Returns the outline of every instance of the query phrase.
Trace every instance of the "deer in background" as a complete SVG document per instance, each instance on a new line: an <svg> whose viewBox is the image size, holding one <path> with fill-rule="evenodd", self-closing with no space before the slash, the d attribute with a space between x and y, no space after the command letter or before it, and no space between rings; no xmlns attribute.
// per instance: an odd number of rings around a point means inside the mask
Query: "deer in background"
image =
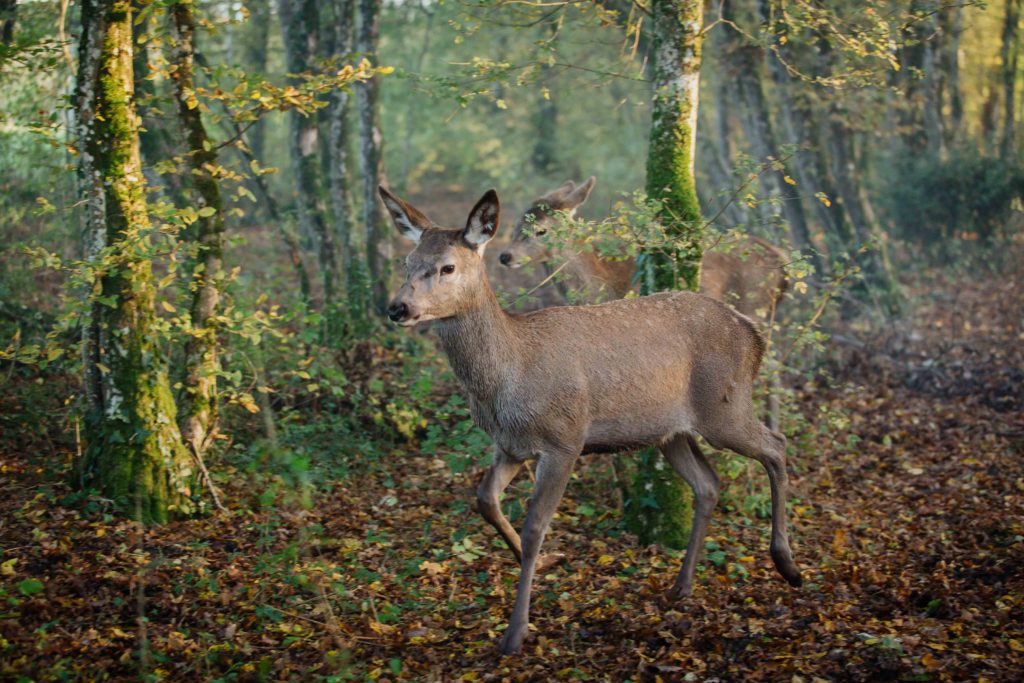
<svg viewBox="0 0 1024 683"><path fill-rule="evenodd" d="M774 321L777 306L788 286L784 268L786 257L777 247L758 237L746 236L741 240L728 245L728 250L708 250L703 255L700 274L700 292L731 305L741 313L771 326ZM558 214L564 212L571 218L589 196L596 182L592 175L578 187L572 180L536 199L517 221L510 244L499 256L500 263L513 269L531 261L541 261L551 276L549 264L552 254L540 238L560 220ZM562 263L571 287L556 279L562 298L568 300L568 288L579 290L584 301L591 303L626 296L632 288L636 266L634 259L607 259L579 245L570 245L553 256ZM769 428L778 429L780 409L778 373L772 373L767 401Z"/></svg>
<svg viewBox="0 0 1024 683"><path fill-rule="evenodd" d="M542 558L540 547L577 459L584 454L628 450L657 445L671 466L693 488L695 504L688 549L671 592L674 597L691 595L696 565L719 492L719 478L695 440L699 434L714 447L727 448L762 463L768 474L772 501L770 554L779 573L793 586L801 585L801 575L790 550L786 520L787 477L784 436L763 426L755 415L751 393L766 344L754 322L720 302L693 292L671 292L589 306L552 307L520 315L504 312L491 288L482 256L499 225L500 209L496 192L490 189L471 210L464 229L440 228L412 206L380 187L380 195L400 233L417 245L406 259L406 279L386 311L391 320L404 327L433 320L442 347L469 400L472 418L494 441L494 458L477 491L477 509L505 540L521 566L511 619L499 646L506 655L519 651L527 635L532 584ZM499 497L528 459L536 461L536 484L520 536L501 512Z"/></svg>

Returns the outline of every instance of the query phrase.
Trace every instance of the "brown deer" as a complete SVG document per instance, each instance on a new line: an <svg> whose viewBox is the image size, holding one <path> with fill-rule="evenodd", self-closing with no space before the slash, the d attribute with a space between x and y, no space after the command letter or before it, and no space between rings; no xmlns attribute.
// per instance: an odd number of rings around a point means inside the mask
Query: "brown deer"
<svg viewBox="0 0 1024 683"><path fill-rule="evenodd" d="M518 651L527 635L531 589L538 566L542 542L578 457L586 453L617 452L656 444L677 473L691 485L696 503L688 550L671 592L674 597L691 595L695 568L719 491L718 477L696 443L699 434L715 447L728 448L758 461L767 469L772 495L771 555L780 574L795 587L802 579L789 547L786 517L787 478L784 436L763 426L754 414L751 392L766 343L753 322L722 303L693 292L674 292L589 306L552 307L521 315L504 312L490 286L482 255L499 226L500 210L496 191L490 189L471 210L464 229L442 228L381 186L380 194L399 232L417 245L406 259L406 279L386 312L401 327L432 320L455 374L469 398L473 420L494 440L494 459L476 494L478 511L499 532L520 562L521 570L513 612L500 646L506 655ZM527 460L536 460L536 484L520 538L501 511L498 498Z"/></svg>
<svg viewBox="0 0 1024 683"><path fill-rule="evenodd" d="M758 237L746 236L741 240L723 246L728 248L706 251L701 259L700 292L731 305L745 315L771 325L774 319L777 306L788 286L784 268L786 257L777 247ZM596 182L592 175L578 187L572 180L536 199L517 221L510 244L499 256L500 263L513 269L531 261L541 261L551 275L548 264L551 254L539 237L549 230L559 218L557 213L566 212L571 218L589 196ZM635 259L607 259L589 250L571 246L556 255L574 289L581 293L583 300L592 303L626 296L633 287ZM771 429L778 429L780 411L778 374L773 372L767 399L768 424ZM563 281L555 279L563 300L569 300L568 290Z"/></svg>
<svg viewBox="0 0 1024 683"><path fill-rule="evenodd" d="M746 235L741 241L724 245L726 249L706 251L702 260L700 289L702 293L730 304L742 313L759 320L769 320L787 286L784 268L786 257L779 249L763 239ZM547 232L558 219L557 213L566 212L571 218L589 196L596 182L593 175L578 187L572 180L536 199L515 224L511 242L499 256L500 264L516 269L529 261L549 262L551 255L539 237ZM635 267L635 259L605 259L589 250L571 247L556 255L565 265L566 273L589 302L594 303L591 295L596 294L609 298L622 298L632 289Z"/></svg>

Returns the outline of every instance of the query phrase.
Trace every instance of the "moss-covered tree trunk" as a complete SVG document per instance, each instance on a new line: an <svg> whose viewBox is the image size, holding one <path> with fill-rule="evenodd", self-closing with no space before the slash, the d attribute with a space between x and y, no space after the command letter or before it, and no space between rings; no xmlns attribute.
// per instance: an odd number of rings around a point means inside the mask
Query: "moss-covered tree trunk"
<svg viewBox="0 0 1024 683"><path fill-rule="evenodd" d="M375 75L371 78L358 82L355 87L359 127L360 165L363 178L363 217L372 302L374 311L381 314L386 307L389 295L388 289L390 250L390 242L384 229L383 217L377 195L377 185L383 181L382 162L383 155L379 108L379 76ZM376 67L379 38L379 22L382 0L359 0L356 30L356 51L363 55Z"/></svg>
<svg viewBox="0 0 1024 683"><path fill-rule="evenodd" d="M192 227L190 236L197 252L192 260L191 303L190 312L192 331L186 344L184 390L180 423L183 437L199 460L218 429L217 378L220 370L216 317L218 313L222 280L223 235L224 231L223 204L219 184L213 175L219 167L217 153L207 134L194 93L194 39L195 23L190 0L171 5L170 13L175 41L171 73L180 124L187 142L187 158L198 217Z"/></svg>
<svg viewBox="0 0 1024 683"><path fill-rule="evenodd" d="M669 251L643 255L645 293L669 289L698 289L701 252L701 213L695 185L694 160L700 72L703 4L697 0L651 0L655 37L653 56L654 86L646 185L648 196L662 201L661 224L675 245ZM690 491L659 453L649 450L642 454L629 509L629 525L644 543L655 542L677 548L686 547L692 511Z"/></svg>
<svg viewBox="0 0 1024 683"><path fill-rule="evenodd" d="M149 223L139 151L138 120L133 101L132 38L131 4L129 0L83 0L76 99L81 183L85 208L87 256L95 271L85 355L86 378L90 401L86 425L87 448L80 469L79 483L88 488L95 487L144 521L157 522L194 511L195 472L178 427L176 411L156 330L155 290L150 263Z"/></svg>

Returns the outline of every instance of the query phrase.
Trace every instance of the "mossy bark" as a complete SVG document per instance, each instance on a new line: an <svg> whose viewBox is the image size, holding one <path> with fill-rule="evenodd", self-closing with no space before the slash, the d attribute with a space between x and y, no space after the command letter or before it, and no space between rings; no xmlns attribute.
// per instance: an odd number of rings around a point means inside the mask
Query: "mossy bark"
<svg viewBox="0 0 1024 683"><path fill-rule="evenodd" d="M208 137L194 93L194 40L195 22L190 2L177 2L169 8L175 39L172 77L179 121L187 142L187 154L191 183L199 216L191 230L197 251L192 263L192 301L190 309L192 332L186 344L183 407L180 423L183 437L197 458L201 458L218 428L217 377L220 370L216 320L221 295L224 223L221 191L214 174L219 167L217 152Z"/></svg>
<svg viewBox="0 0 1024 683"><path fill-rule="evenodd" d="M662 202L661 223L675 245L670 250L646 255L644 288L646 293L668 289L698 289L702 224L694 176L694 162L701 52L702 3L695 0L653 0L651 6L655 33L654 56L654 87L646 186L648 196ZM692 515L692 499L688 487L672 470L661 455L651 450L642 454L628 511L628 524L644 543L657 543L676 548L685 547Z"/></svg>
<svg viewBox="0 0 1024 683"><path fill-rule="evenodd" d="M145 522L159 522L194 511L195 470L178 428L176 409L156 332L155 288L150 265L149 222L139 153L138 120L133 99L131 2L127 0L83 0L79 80L76 88L82 185L86 209L87 255L95 271L89 327L96 333L87 337L86 374L91 397L86 424L87 447L80 468L79 484L96 488Z"/></svg>

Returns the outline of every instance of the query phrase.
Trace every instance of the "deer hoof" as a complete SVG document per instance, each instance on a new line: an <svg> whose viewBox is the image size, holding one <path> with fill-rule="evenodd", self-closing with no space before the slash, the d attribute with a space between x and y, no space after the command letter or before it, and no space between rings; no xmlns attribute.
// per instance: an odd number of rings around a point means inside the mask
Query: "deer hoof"
<svg viewBox="0 0 1024 683"><path fill-rule="evenodd" d="M789 584L794 587L800 587L802 584L802 578L800 570L792 558L792 554L788 550L783 550L773 547L771 547L771 554L775 565L778 571Z"/></svg>
<svg viewBox="0 0 1024 683"><path fill-rule="evenodd" d="M564 553L551 553L540 556L537 561L536 570L539 573L555 567L565 562L567 558Z"/></svg>
<svg viewBox="0 0 1024 683"><path fill-rule="evenodd" d="M510 627L500 640L499 647L501 653L506 656L515 654L521 649L526 635L525 629L522 631L515 631Z"/></svg>

